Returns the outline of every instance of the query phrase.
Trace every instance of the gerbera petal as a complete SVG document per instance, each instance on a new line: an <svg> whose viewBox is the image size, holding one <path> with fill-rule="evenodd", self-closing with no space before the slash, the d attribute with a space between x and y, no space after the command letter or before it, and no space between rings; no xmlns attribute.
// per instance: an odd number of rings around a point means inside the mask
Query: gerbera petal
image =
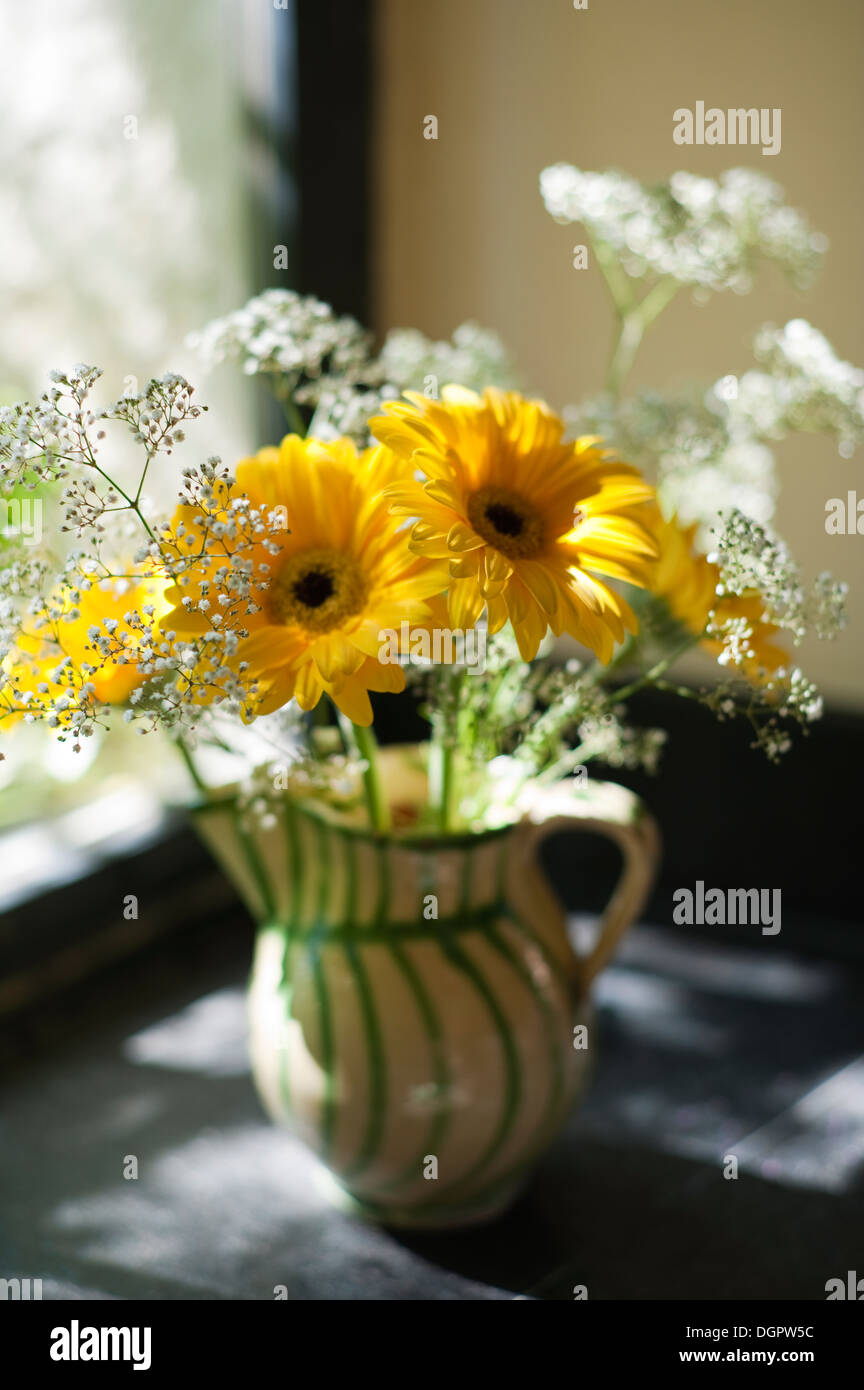
<svg viewBox="0 0 864 1390"><path fill-rule="evenodd" d="M590 549L593 554L614 556L622 552L625 557L631 555L651 560L656 559L658 552L657 545L647 528L629 517L605 515L601 516L587 516L572 536L582 553Z"/></svg>
<svg viewBox="0 0 864 1390"><path fill-rule="evenodd" d="M265 715L272 713L288 704L294 698L295 682L293 673L285 672L280 672L276 678L260 687L256 702L256 714Z"/></svg>
<svg viewBox="0 0 864 1390"><path fill-rule="evenodd" d="M503 593L487 599L487 623L488 631L493 634L499 631L509 619L507 602Z"/></svg>
<svg viewBox="0 0 864 1390"><path fill-rule="evenodd" d="M556 583L552 573L542 562L520 560L515 563L515 571L521 581L548 616L557 610L561 585Z"/></svg>
<svg viewBox="0 0 864 1390"><path fill-rule="evenodd" d="M423 484L423 492L434 501L438 502L443 506L455 511L459 504L459 493L452 483L438 479L434 479Z"/></svg>
<svg viewBox="0 0 864 1390"><path fill-rule="evenodd" d="M317 704L323 692L324 684L316 665L313 661L307 660L296 670L295 683L295 697L303 710L310 710Z"/></svg>
<svg viewBox="0 0 864 1390"><path fill-rule="evenodd" d="M394 663L384 663L374 660L369 660L364 664L357 678L370 690L383 693L399 693L405 689L405 673L401 665Z"/></svg>
<svg viewBox="0 0 864 1390"><path fill-rule="evenodd" d="M333 690L329 693L339 709L355 724L362 727L369 727L373 721L373 712L367 688L357 679L348 680L337 690Z"/></svg>
<svg viewBox="0 0 864 1390"><path fill-rule="evenodd" d="M493 583L502 583L509 578L513 571L513 566L504 555L490 547L485 548L483 559L486 578Z"/></svg>
<svg viewBox="0 0 864 1390"><path fill-rule="evenodd" d="M448 568L450 577L457 579L469 579L473 578L479 581L479 577L482 572L477 556L469 555L450 559Z"/></svg>
<svg viewBox="0 0 864 1390"><path fill-rule="evenodd" d="M484 606L483 596L474 581L470 579L462 579L453 581L449 593L449 614L451 625L455 628L466 631L474 626L480 617Z"/></svg>
<svg viewBox="0 0 864 1390"><path fill-rule="evenodd" d="M468 551L476 549L483 545L483 541L471 527L460 521L455 523L450 529L446 538L449 549L459 551ZM419 529L415 526L415 532Z"/></svg>
<svg viewBox="0 0 864 1390"><path fill-rule="evenodd" d="M477 407L482 406L482 397L472 390L457 384L451 383L444 385L441 392L442 400L449 405Z"/></svg>
<svg viewBox="0 0 864 1390"><path fill-rule="evenodd" d="M504 594L517 643L523 660L528 661L533 660L546 633L548 626L547 616L531 598L526 588L519 580L514 578L508 586Z"/></svg>
<svg viewBox="0 0 864 1390"><path fill-rule="evenodd" d="M364 653L338 631L320 636L310 648L310 652L325 683L335 684L356 673L365 660Z"/></svg>
<svg viewBox="0 0 864 1390"><path fill-rule="evenodd" d="M263 627L240 642L238 649L238 660L248 663L251 675L260 675L275 668L289 666L304 649L304 642L295 629L290 629L273 625Z"/></svg>

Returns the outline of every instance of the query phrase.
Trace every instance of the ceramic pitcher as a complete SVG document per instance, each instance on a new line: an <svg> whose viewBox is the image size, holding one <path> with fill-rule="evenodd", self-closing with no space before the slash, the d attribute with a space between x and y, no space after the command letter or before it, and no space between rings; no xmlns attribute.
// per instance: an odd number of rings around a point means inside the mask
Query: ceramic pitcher
<svg viewBox="0 0 864 1390"><path fill-rule="evenodd" d="M659 841L654 823L634 794L614 784L569 780L537 793L518 819L480 832L434 838L407 830L382 837L319 805L284 799L264 825L248 822L229 795L197 810L197 827L260 924L249 993L250 1048L253 1073L262 1101L274 1120L292 1122L355 1210L388 1225L433 1227L468 1224L488 1219L508 1204L563 1122L585 1082L594 1047L589 986L644 903L655 869ZM569 828L612 837L623 855L620 879L587 956L576 956L568 940L564 912L541 871L536 852L545 836Z"/></svg>

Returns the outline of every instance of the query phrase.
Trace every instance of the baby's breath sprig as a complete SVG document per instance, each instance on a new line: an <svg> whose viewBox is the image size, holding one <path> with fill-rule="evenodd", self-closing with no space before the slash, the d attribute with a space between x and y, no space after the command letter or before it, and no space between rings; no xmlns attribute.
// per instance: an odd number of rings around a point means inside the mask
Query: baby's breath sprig
<svg viewBox="0 0 864 1390"><path fill-rule="evenodd" d="M780 669L769 679L758 685L748 684L734 670L723 680L712 687L698 692L696 698L722 722L741 717L750 725L753 736L751 747L762 752L771 763L779 763L792 747L791 725L806 735L811 724L821 718L823 710L822 700L817 688L798 667L788 670Z"/></svg>
<svg viewBox="0 0 864 1390"><path fill-rule="evenodd" d="M128 702L124 718L143 732L166 726L177 734L196 730L204 715L202 705L215 699L228 711L249 718L255 688L231 662L244 631L237 614L258 611L250 598L252 579L266 589L265 564L252 565L251 550L278 553L277 532L286 532L285 517L237 500L226 518L218 503L234 479L217 458L184 471L180 501L187 521L174 531L146 517L142 495L150 463L159 453L169 455L183 439L183 425L207 408L192 404L193 389L184 378L171 373L99 410L89 400L100 372L81 365L68 373L52 373L52 385L35 406L25 402L0 414L0 474L12 484L63 483L61 530L86 537L86 548L70 551L60 571L45 559L22 558L4 565L0 598L0 657L7 658L0 683L0 719L42 720L63 739L72 736L75 748L107 720L117 699ZM100 459L109 422L125 425L145 456L135 488L113 479ZM169 581L191 590L184 607L199 616L201 630L182 638L160 625L159 595ZM106 536L117 540L118 512L138 526L139 547L132 560L119 561L105 551ZM98 611L100 604L108 611L88 627L84 612Z"/></svg>
<svg viewBox="0 0 864 1390"><path fill-rule="evenodd" d="M183 700L200 703L205 695L244 718L251 717L251 702L257 688L245 679L246 667L234 661L241 640L249 634L245 620L261 610L255 596L269 589L271 566L260 554L277 557L288 529L284 508L255 505L243 495L225 503L235 480L232 472L215 456L199 467L184 469L178 520L159 529L156 553L182 593L181 607L195 621L196 632L181 636L167 631L157 659L167 667L174 661ZM173 712L173 701L164 709L166 714Z"/></svg>
<svg viewBox="0 0 864 1390"><path fill-rule="evenodd" d="M725 171L717 181L677 171L666 182L649 186L617 171L585 172L565 163L545 168L540 177L541 192L548 211L559 222L582 222L596 245L610 249L627 278L649 282L667 277L705 293L731 290L741 293L750 289L758 260L774 261L800 288L810 284L819 270L828 241L810 228L804 215L786 205L782 189L770 179L744 167Z"/></svg>
<svg viewBox="0 0 864 1390"><path fill-rule="evenodd" d="M574 433L597 433L614 444L619 453L656 480L665 510L685 523L699 521L705 541L719 512L736 509L764 524L772 519L780 489L773 444L797 433L818 433L835 440L841 456L849 457L864 440L864 371L838 358L825 337L803 319L795 319L780 329L764 326L754 338L754 355L763 368L720 378L710 386L679 395L648 390L618 402L608 393L564 410L568 425Z"/></svg>
<svg viewBox="0 0 864 1390"><path fill-rule="evenodd" d="M102 374L97 368L79 364L69 372L51 372L52 385L35 404L26 402L0 409L0 479L6 485L33 489L41 483L68 482L60 497L63 519L59 530L92 538L104 534L103 517L112 512L132 513L149 536L154 535L142 508L142 494L150 463L159 451L169 455L184 436L181 426L208 408L192 404L193 387L175 373L151 380L143 392L127 395L101 409L90 404L91 391ZM104 426L108 421L121 421L131 430L134 441L144 448L144 461L136 487L127 489L105 469L101 460L107 435Z"/></svg>
<svg viewBox="0 0 864 1390"><path fill-rule="evenodd" d="M558 222L582 222L607 286L615 314L616 331L605 382L607 393L619 399L646 330L683 287L689 287L698 302L720 291L749 292L760 261L775 262L799 288L810 284L818 271L827 240L810 229L803 215L785 205L782 188L763 176L747 169L729 169L717 181L679 171L662 184L646 185L615 171L585 172L564 163L545 168L540 177L541 192L548 211Z"/></svg>
<svg viewBox="0 0 864 1390"><path fill-rule="evenodd" d="M187 344L198 353L209 368L228 361L238 365L246 376L259 375L269 383L285 411L291 429L305 435L307 425L299 406L317 406L319 402L369 382L371 336L350 316L337 316L329 305L311 296L303 296L288 289L269 289L249 300L242 308L207 324L203 329L188 336Z"/></svg>
<svg viewBox="0 0 864 1390"><path fill-rule="evenodd" d="M820 574L808 587L803 580L800 569L783 541L769 533L768 529L736 509L724 516L715 531L716 553L708 558L721 566L721 582L718 586L718 595L741 595L757 590L763 599L767 619L790 632L797 646L811 630L820 639L832 640L844 628L846 620L845 601L849 586L825 573ZM728 636L730 647L738 640L731 629Z"/></svg>
<svg viewBox="0 0 864 1390"><path fill-rule="evenodd" d="M346 435L363 448L370 443L368 420L380 412L382 404L409 389L437 395L443 385L454 383L480 391L489 384L505 388L515 384L515 373L498 336L470 322L457 327L451 341L434 341L415 330L390 330L377 356L370 335L353 318L336 316L326 303L288 290L270 289L252 298L241 309L207 324L186 340L209 369L225 361L238 365L244 374L258 376L269 386L284 410L291 431L327 440Z"/></svg>
<svg viewBox="0 0 864 1390"><path fill-rule="evenodd" d="M766 370L746 372L740 379L736 393L728 402L731 415L749 421L752 431L765 438L779 439L796 432L819 433L836 439L841 456L850 457L864 440L864 370L838 358L827 338L805 320L798 317L779 329L772 325L763 326L754 339L754 355Z"/></svg>
<svg viewBox="0 0 864 1390"><path fill-rule="evenodd" d="M339 378L329 377L297 391L297 400L302 404L313 403L315 408L309 431L317 437L328 438L347 434L363 447L370 442L368 419L380 413L383 404L409 389L437 399L443 386L454 383L481 393L490 384L506 390L516 385L516 374L499 336L469 321L456 328L450 341L434 341L414 329L393 329L387 334L378 357L357 368L353 374Z"/></svg>

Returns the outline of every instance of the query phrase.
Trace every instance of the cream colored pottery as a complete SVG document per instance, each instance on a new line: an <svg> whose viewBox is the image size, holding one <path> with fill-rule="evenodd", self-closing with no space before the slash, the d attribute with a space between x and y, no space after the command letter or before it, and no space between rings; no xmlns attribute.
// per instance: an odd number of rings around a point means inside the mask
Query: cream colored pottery
<svg viewBox="0 0 864 1390"><path fill-rule="evenodd" d="M272 1118L293 1124L356 1210L385 1224L424 1227L463 1225L487 1219L507 1205L566 1118L586 1081L596 1045L588 987L641 907L652 882L659 845L655 825L636 796L615 784L569 780L535 795L519 821L479 833L436 838L403 832L382 838L321 807L284 800L268 826L248 825L229 796L197 810L197 827L260 923L250 988L250 1050L256 1085ZM593 831L613 838L623 854L622 873L589 955L578 959L568 942L563 911L537 864L539 842L563 829ZM423 800L417 749L386 750L385 769L391 783Z"/></svg>

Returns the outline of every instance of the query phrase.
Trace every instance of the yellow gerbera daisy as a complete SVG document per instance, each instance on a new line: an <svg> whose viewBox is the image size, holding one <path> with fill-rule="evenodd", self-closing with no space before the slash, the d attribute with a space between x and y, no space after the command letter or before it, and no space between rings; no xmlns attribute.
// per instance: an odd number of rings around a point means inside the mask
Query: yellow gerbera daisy
<svg viewBox="0 0 864 1390"><path fill-rule="evenodd" d="M278 535L278 551L264 544L274 536L272 530L243 553L250 584L242 605L227 604L222 625L244 633L228 663L248 687L257 682L251 702L253 715L269 713L294 699L307 711L326 693L355 724L367 726L373 721L369 691L402 691L406 679L398 662L381 662L382 631L401 637L405 621L409 630L436 622L434 600L446 584L446 568L413 554L382 490L404 471L404 465L379 448L359 453L349 439L329 443L287 435L279 448L269 448L237 464L235 484L218 492L216 519L226 521L237 498L264 516L283 513L287 529ZM173 609L161 626L182 636L206 634L224 582L217 573L225 566L227 546L206 543L184 579L168 592ZM195 508L180 507L165 542L176 552L197 548ZM206 612L199 608L202 592L208 596Z"/></svg>
<svg viewBox="0 0 864 1390"><path fill-rule="evenodd" d="M8 680L0 702L0 716L13 722L27 712L56 713L60 727L68 724L76 711L78 693L87 685L84 703L123 704L134 689L149 679L130 658L126 662L101 654L93 630L119 656L121 649L131 658L141 643L141 631L125 619L135 612L146 623L152 616L142 614L145 606L152 608L153 623L169 608L163 596L168 582L156 577L109 578L79 591L76 603L68 590L57 594L50 608L56 616L49 621L47 612L26 617L13 650L5 657L2 668ZM63 692L72 687L77 699L64 708Z"/></svg>
<svg viewBox="0 0 864 1390"><path fill-rule="evenodd" d="M652 527L660 552L650 584L651 591L664 600L673 617L700 641L699 645L717 660L725 650L721 636L706 635L706 628L715 633L737 620L743 620L749 631L746 648L738 667L754 684L763 680L788 663L788 655L773 639L780 629L766 620L762 596L755 591L740 595L717 596L717 587L721 579L721 569L695 548L696 524L684 527L674 518L666 521L656 507L652 512Z"/></svg>
<svg viewBox="0 0 864 1390"><path fill-rule="evenodd" d="M564 423L543 403L489 388L482 395L452 386L444 388L440 404L412 391L369 423L375 437L425 476L423 483L409 476L387 489L397 514L412 517L411 547L416 553L449 563L449 620L456 629L471 629L486 608L489 631L496 632L510 619L524 660L533 659L549 626L557 636L566 631L607 662L626 631L635 631L638 624L627 602L596 575L644 586L656 547L640 516L653 491L634 468L613 460L592 437L563 442Z"/></svg>

